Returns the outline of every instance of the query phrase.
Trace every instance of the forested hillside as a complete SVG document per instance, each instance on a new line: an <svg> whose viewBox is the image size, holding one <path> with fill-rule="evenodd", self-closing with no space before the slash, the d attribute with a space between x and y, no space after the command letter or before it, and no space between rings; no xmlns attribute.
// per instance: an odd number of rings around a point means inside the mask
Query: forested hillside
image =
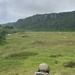
<svg viewBox="0 0 75 75"><path fill-rule="evenodd" d="M21 29L33 31L75 31L75 11L71 11L73 12L66 12L58 13L44 14L39 14L28 17L24 19L20 19L11 26ZM9 25L11 25L10 23Z"/></svg>

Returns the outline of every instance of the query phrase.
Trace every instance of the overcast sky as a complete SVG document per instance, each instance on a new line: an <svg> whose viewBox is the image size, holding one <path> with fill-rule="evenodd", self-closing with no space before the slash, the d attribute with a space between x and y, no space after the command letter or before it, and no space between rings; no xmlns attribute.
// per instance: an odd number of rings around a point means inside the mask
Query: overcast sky
<svg viewBox="0 0 75 75"><path fill-rule="evenodd" d="M19 19L24 18L37 14L51 13L55 13L56 11L56 13L60 12L75 11L75 0L0 0L0 23L14 22L18 20Z"/></svg>

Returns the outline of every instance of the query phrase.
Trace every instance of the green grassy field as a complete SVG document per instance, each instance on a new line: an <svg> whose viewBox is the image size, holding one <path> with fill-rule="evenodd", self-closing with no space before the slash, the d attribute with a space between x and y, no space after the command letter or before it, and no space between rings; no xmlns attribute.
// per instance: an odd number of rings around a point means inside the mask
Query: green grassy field
<svg viewBox="0 0 75 75"><path fill-rule="evenodd" d="M41 63L47 63L49 66L51 70L51 75L75 75L75 32L20 32L20 33L9 35L7 35L7 38L11 38L11 40L6 40L6 43L2 45L0 45L0 75L34 75L34 74L37 70L38 69L38 65Z"/></svg>

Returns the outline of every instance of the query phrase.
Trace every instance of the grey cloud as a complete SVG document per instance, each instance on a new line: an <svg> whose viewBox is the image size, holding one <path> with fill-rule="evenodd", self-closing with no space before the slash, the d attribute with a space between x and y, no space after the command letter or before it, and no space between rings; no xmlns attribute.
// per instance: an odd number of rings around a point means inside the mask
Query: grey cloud
<svg viewBox="0 0 75 75"><path fill-rule="evenodd" d="M24 13L28 11L29 13L29 11L35 13L35 14L38 13L53 12L65 11L67 8L67 10L71 10L72 7L73 9L72 0L16 0L16 1L14 0L13 3L15 1L14 8L15 11L20 11L18 12ZM74 1L75 0L73 0L73 1ZM16 10L16 8L17 8L17 9Z"/></svg>
<svg viewBox="0 0 75 75"><path fill-rule="evenodd" d="M75 0L0 0L0 23L4 22L15 21L20 18L24 18L28 16L30 16L36 14L48 13L57 12L71 11L75 10Z"/></svg>

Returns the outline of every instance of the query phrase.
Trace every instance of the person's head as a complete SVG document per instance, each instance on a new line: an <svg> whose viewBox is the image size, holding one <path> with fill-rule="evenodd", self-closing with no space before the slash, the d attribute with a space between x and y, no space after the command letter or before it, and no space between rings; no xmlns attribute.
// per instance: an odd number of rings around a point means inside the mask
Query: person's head
<svg viewBox="0 0 75 75"><path fill-rule="evenodd" d="M41 63L38 68L38 72L42 72L49 73L50 71L49 66L45 63Z"/></svg>

